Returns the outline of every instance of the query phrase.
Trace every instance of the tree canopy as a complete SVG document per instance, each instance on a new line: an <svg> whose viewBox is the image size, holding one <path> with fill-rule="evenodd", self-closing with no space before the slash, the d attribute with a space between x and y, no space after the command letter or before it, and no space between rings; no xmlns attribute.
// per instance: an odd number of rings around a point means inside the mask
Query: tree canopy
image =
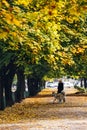
<svg viewBox="0 0 87 130"><path fill-rule="evenodd" d="M87 41L86 37L87 33L87 1L85 0L57 0L59 1L53 0L25 0L1 0L0 5L0 27L1 25L0 32L0 67L5 66L9 64L10 60L13 60L16 65L18 66L22 66L28 70L32 72L33 70L38 72L39 74L43 69L43 77L45 73L46 72L52 70L52 72L58 71L58 72L62 73L62 72L67 74L68 70L72 70L72 74L77 74L80 73L80 65L85 66L82 70L84 74L86 71L86 66L87 60L86 62L87 53L86 48L87 50ZM74 70L72 69L74 66ZM78 69L78 73L77 72Z"/></svg>

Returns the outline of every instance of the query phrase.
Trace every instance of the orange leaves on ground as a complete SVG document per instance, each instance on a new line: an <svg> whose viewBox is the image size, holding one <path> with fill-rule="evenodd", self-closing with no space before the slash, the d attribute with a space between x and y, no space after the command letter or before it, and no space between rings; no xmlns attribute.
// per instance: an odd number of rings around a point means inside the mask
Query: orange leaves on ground
<svg viewBox="0 0 87 130"><path fill-rule="evenodd" d="M52 94L52 91L57 91L57 89L55 88L47 88L45 89L44 89L34 97L28 98L24 100L20 103L17 103L11 107L7 107L4 111L0 111L0 123L14 123L26 121L28 120L29 121L32 119L36 120L39 119L54 119L63 118L63 119L68 117L72 118L70 117L76 117L76 116L72 114L71 116L71 113L73 113L73 108L76 107L82 107L83 110L87 112L86 106L85 108L84 105L87 104L87 97L79 96L80 97L72 96L66 96L66 103L60 104L57 103L57 101L54 105L52 102L54 98L53 98L51 94ZM65 91L68 93L66 94L71 94L71 95L76 92L76 90L72 88L67 88ZM67 112L67 108L72 110L71 112ZM62 116L61 114L62 112ZM65 114L66 113L68 114Z"/></svg>

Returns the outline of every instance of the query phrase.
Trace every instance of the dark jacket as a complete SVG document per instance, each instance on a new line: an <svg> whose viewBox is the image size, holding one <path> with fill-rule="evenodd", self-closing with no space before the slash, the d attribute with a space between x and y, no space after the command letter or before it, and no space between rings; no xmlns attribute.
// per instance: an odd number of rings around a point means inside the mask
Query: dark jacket
<svg viewBox="0 0 87 130"><path fill-rule="evenodd" d="M56 93L61 93L61 92L64 88L64 84L61 82L59 82L58 87L58 92Z"/></svg>

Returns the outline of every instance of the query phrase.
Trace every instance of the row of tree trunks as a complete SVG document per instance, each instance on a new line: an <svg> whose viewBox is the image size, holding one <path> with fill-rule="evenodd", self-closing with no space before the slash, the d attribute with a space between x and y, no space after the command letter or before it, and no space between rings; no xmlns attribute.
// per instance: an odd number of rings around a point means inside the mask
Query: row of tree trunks
<svg viewBox="0 0 87 130"><path fill-rule="evenodd" d="M4 110L5 107L13 106L12 105L17 102L21 102L23 98L24 100L25 96L25 79L24 70L19 68L18 67L16 71L16 66L12 63L10 63L7 67L3 69L2 74L1 76L0 74L0 110ZM28 77L27 81L29 96L33 96L37 94L41 89L40 89L42 84L40 83L42 83L41 80L36 77L35 77L31 76L33 77ZM13 100L13 92L11 90L13 79L16 72L17 76L17 89L15 93L14 94L14 99L16 100Z"/></svg>

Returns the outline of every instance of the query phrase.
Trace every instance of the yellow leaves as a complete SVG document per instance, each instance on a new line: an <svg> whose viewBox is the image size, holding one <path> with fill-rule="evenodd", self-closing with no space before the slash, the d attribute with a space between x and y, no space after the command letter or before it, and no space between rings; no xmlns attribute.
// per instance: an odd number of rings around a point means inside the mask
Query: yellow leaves
<svg viewBox="0 0 87 130"><path fill-rule="evenodd" d="M76 4L72 6L72 9L71 7L69 11L71 15L79 16L80 14L78 11L78 7L79 9L78 4L77 6Z"/></svg>
<svg viewBox="0 0 87 130"><path fill-rule="evenodd" d="M21 13L21 9L19 7L15 6L14 5L13 9L15 12L20 13Z"/></svg>
<svg viewBox="0 0 87 130"><path fill-rule="evenodd" d="M87 11L87 5L85 5L82 7L83 11L85 11L83 10Z"/></svg>
<svg viewBox="0 0 87 130"><path fill-rule="evenodd" d="M77 48L72 48L71 51L74 55L77 51L76 50L76 49Z"/></svg>
<svg viewBox="0 0 87 130"><path fill-rule="evenodd" d="M49 3L49 8L54 9L56 8L56 2L53 0Z"/></svg>
<svg viewBox="0 0 87 130"><path fill-rule="evenodd" d="M66 15L66 20L70 23L72 23L76 21L76 22L80 20L79 19L82 13L81 8L82 7L78 5L80 4L76 1L70 1L70 6L68 2L67 3L69 7L67 9L66 13L68 13L67 17ZM71 7L71 5L72 5L72 6Z"/></svg>
<svg viewBox="0 0 87 130"><path fill-rule="evenodd" d="M57 24L54 22L52 22L52 27L51 28L54 34L55 31L56 34L54 35L57 35L57 32L61 30L61 26L60 23L57 23Z"/></svg>
<svg viewBox="0 0 87 130"><path fill-rule="evenodd" d="M84 45L83 48L86 49L87 49L87 45Z"/></svg>
<svg viewBox="0 0 87 130"><path fill-rule="evenodd" d="M52 22L48 22L47 25L48 28L52 27Z"/></svg>
<svg viewBox="0 0 87 130"><path fill-rule="evenodd" d="M10 13L7 11L3 9L2 8L2 12L1 13L4 20L9 24L13 25L20 26L21 21L20 21L11 13Z"/></svg>
<svg viewBox="0 0 87 130"><path fill-rule="evenodd" d="M74 63L73 58L72 60L72 55L68 54L70 53L64 52L58 52L58 54L60 57L61 61L63 65L73 65Z"/></svg>
<svg viewBox="0 0 87 130"><path fill-rule="evenodd" d="M27 12L26 15L28 17L29 21L34 22L38 20L40 16L41 15L37 12L31 12L33 13Z"/></svg>
<svg viewBox="0 0 87 130"><path fill-rule="evenodd" d="M74 64L74 62L71 58L67 57L68 58L63 58L62 60L62 64L65 65L70 65Z"/></svg>
<svg viewBox="0 0 87 130"><path fill-rule="evenodd" d="M12 32L11 34L14 38L15 36L16 38L17 34L16 32Z"/></svg>
<svg viewBox="0 0 87 130"><path fill-rule="evenodd" d="M77 45L78 46L76 46L72 48L71 47L71 52L74 54L83 54L85 50L85 48L83 47L81 47Z"/></svg>
<svg viewBox="0 0 87 130"><path fill-rule="evenodd" d="M20 5L28 6L28 4L32 2L32 0L18 0L16 3Z"/></svg>
<svg viewBox="0 0 87 130"><path fill-rule="evenodd" d="M6 39L8 35L8 33L6 32L0 32L0 39Z"/></svg>
<svg viewBox="0 0 87 130"><path fill-rule="evenodd" d="M9 7L9 5L7 1L6 0L2 0L2 4L3 4L7 7Z"/></svg>
<svg viewBox="0 0 87 130"><path fill-rule="evenodd" d="M56 17L57 15L57 10L55 8L54 10L50 9L49 11L48 9L48 15L51 16Z"/></svg>
<svg viewBox="0 0 87 130"><path fill-rule="evenodd" d="M77 49L77 53L83 53L84 52L84 48L78 47Z"/></svg>
<svg viewBox="0 0 87 130"><path fill-rule="evenodd" d="M55 60L54 54L53 56L52 54L47 56L49 56L48 59L49 57L52 62L56 61Z"/></svg>
<svg viewBox="0 0 87 130"><path fill-rule="evenodd" d="M4 13L4 18L5 16L4 20L9 24L12 24L12 16L10 14L6 13Z"/></svg>
<svg viewBox="0 0 87 130"><path fill-rule="evenodd" d="M43 58L49 63L51 67L55 68L56 64L55 65L56 61L55 56L52 54L48 55Z"/></svg>
<svg viewBox="0 0 87 130"><path fill-rule="evenodd" d="M18 0L18 3L21 4L25 5L26 6L29 4L26 2L27 0L26 1L24 0Z"/></svg>
<svg viewBox="0 0 87 130"><path fill-rule="evenodd" d="M65 31L63 32L67 32L69 34L74 36L78 35L77 31L75 29L71 29L64 25L61 26L61 28Z"/></svg>
<svg viewBox="0 0 87 130"><path fill-rule="evenodd" d="M9 45L7 49L7 50L11 50L15 51L16 49L16 52L19 48L18 43L10 41L7 43ZM15 40L14 39L14 41L15 41Z"/></svg>
<svg viewBox="0 0 87 130"><path fill-rule="evenodd" d="M35 59L36 58L38 57L41 50L41 48L40 44L31 40L26 43L27 51L29 51L30 50L32 53L32 57L33 55ZM28 49L29 49L29 50L28 50Z"/></svg>
<svg viewBox="0 0 87 130"><path fill-rule="evenodd" d="M2 7L2 3L0 1L0 9Z"/></svg>
<svg viewBox="0 0 87 130"><path fill-rule="evenodd" d="M13 24L17 26L20 26L20 21L15 18L16 17L9 15L11 14L6 14L6 21L8 24L12 24L13 26Z"/></svg>
<svg viewBox="0 0 87 130"><path fill-rule="evenodd" d="M75 20L77 22L79 20L78 15L76 16L72 16L66 17L66 19L69 23L73 23Z"/></svg>
<svg viewBox="0 0 87 130"><path fill-rule="evenodd" d="M11 50L9 49L14 50L18 50L18 48L17 44L13 42L9 42L9 45L8 50Z"/></svg>
<svg viewBox="0 0 87 130"><path fill-rule="evenodd" d="M62 1L60 1L58 2L57 3L58 8L57 6L58 10L62 10L60 9L64 8L66 2Z"/></svg>
<svg viewBox="0 0 87 130"><path fill-rule="evenodd" d="M60 51L57 52L60 57L64 54Z"/></svg>
<svg viewBox="0 0 87 130"><path fill-rule="evenodd" d="M51 1L47 6L44 7L44 9L43 8L41 12L42 12L42 14L44 14L44 16L46 16L46 17L44 17L45 20L47 20L47 19L55 19L56 17L61 16L61 10L64 7L64 4L66 2L58 1L59 2ZM44 12L44 13L43 13Z"/></svg>
<svg viewBox="0 0 87 130"><path fill-rule="evenodd" d="M16 25L16 26L20 26L20 21L15 18L13 18L12 23Z"/></svg>
<svg viewBox="0 0 87 130"><path fill-rule="evenodd" d="M59 29L58 28L58 23L57 25L54 21L53 23L53 27L51 27L55 30Z"/></svg>
<svg viewBox="0 0 87 130"><path fill-rule="evenodd" d="M59 33L57 32L61 30L61 26L58 22L57 25L54 21L52 22L48 22L46 25L46 30L50 33L52 41L54 42L58 42L59 38ZM56 39L57 39L57 40L56 41Z"/></svg>
<svg viewBox="0 0 87 130"><path fill-rule="evenodd" d="M38 51L39 50L35 47L33 47L32 52L34 53L31 53L37 55Z"/></svg>
<svg viewBox="0 0 87 130"><path fill-rule="evenodd" d="M67 23L64 23L59 20L62 18L62 20L66 18L66 20L70 23L76 22L77 25L79 25L77 21L78 21L78 17L80 16L79 8L75 1L76 0L72 0L73 5L71 6L66 6L68 7L66 10L65 4L68 3L69 3L69 1L65 2L67 1L60 0L57 2L53 0L50 1L49 3L49 0L46 6L44 2L42 5L43 5L43 9L41 6L41 8L39 7L40 5L38 1L36 1L37 5L36 3L35 8L32 4L32 7L28 9L28 4L29 4L33 1L31 0L21 0L15 1L17 4L11 8L13 10L8 10L10 9L9 4L5 1L7 0L3 0L3 3L5 6L7 10L5 10L5 8L2 8L0 13L1 15L2 22L4 21L5 24L4 25L9 27L10 32L9 35L10 37L11 35L12 40L22 43L24 42L26 46L27 46L27 45L26 41L29 40L30 40L30 41L29 44L30 44L28 47L30 47L31 53L35 56L40 52L41 48L39 46L41 45L36 45L33 41L36 40L34 41L38 40L38 44L40 44L42 42L47 42L48 46L49 44L49 43L53 45L53 47L49 47L47 48L51 54L55 53L56 48L58 51L59 49L58 56L61 57L66 58L62 60L64 64L71 64L70 60L70 56L67 60L68 55L65 54L61 52L60 51L61 46L58 44L60 40L60 31L62 27L67 34L68 32L69 34L74 36L77 35L76 31L74 31L73 26L72 24L72 29L70 28L69 30L69 25L65 27L63 25ZM46 57L46 60L49 60L49 63L55 63L55 59L54 55L48 55L50 56ZM81 48L77 48L72 50L73 53L83 53L84 51L85 50ZM8 32L4 32L4 31L0 33L0 39L5 38L7 38L8 34ZM24 11L19 8L23 6L25 8L24 6L27 6L27 13L23 12ZM35 38L34 36L30 36L30 39L29 38L27 35L28 33L28 31L33 34L38 38L36 39L33 38ZM29 9L33 8L37 10L36 12L31 10ZM14 46L13 42L9 44L12 46ZM18 26L19 27L19 31L16 27L14 26ZM11 27L13 27L13 30L11 30ZM86 46L83 47L87 48ZM31 41L31 39L33 39L33 40ZM43 2L45 1L40 1ZM0 3L1 5L1 1ZM65 14L66 12L66 16ZM18 6L19 5L21 6ZM86 9L86 6L85 7ZM22 23L24 24L21 24ZM62 23L62 26L61 25Z"/></svg>

